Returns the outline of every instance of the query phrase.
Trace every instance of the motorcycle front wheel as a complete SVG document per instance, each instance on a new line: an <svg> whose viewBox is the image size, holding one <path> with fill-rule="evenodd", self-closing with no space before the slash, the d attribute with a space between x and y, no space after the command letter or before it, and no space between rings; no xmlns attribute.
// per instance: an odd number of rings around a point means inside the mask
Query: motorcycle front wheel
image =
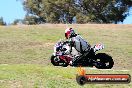
<svg viewBox="0 0 132 88"><path fill-rule="evenodd" d="M51 58L51 63L55 66L60 66L67 67L68 65L68 63L67 63L63 60L58 57L60 56L56 56L52 55Z"/></svg>
<svg viewBox="0 0 132 88"><path fill-rule="evenodd" d="M53 55L51 57L51 63L55 66L59 66L59 58Z"/></svg>

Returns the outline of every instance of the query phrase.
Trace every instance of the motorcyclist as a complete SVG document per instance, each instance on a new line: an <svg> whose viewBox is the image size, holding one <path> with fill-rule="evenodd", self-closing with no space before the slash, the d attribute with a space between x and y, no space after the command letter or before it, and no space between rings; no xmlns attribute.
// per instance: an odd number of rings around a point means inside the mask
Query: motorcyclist
<svg viewBox="0 0 132 88"><path fill-rule="evenodd" d="M83 58L83 56L89 52L91 48L90 44L83 39L80 35L75 33L75 31L71 28L67 28L65 31L65 35L66 39L68 39L70 47L71 46L70 50L71 48L70 52L72 52L72 47L74 47L80 54L75 56L75 59L74 57L70 63L72 65L76 65L76 61L81 60L79 59Z"/></svg>

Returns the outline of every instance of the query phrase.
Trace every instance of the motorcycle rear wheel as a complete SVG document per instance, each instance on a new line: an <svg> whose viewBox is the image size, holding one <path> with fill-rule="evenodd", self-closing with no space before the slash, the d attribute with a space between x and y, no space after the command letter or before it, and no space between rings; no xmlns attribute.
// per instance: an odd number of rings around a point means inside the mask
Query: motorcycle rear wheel
<svg viewBox="0 0 132 88"><path fill-rule="evenodd" d="M114 62L111 56L105 53L99 53L97 54L96 55L96 61L102 64L102 65L99 64L95 65L96 68L101 69L111 69L113 67L114 63Z"/></svg>

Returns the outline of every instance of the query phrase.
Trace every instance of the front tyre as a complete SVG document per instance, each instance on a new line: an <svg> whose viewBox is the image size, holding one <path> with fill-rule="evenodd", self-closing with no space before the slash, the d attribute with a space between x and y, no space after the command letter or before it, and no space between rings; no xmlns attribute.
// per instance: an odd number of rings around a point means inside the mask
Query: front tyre
<svg viewBox="0 0 132 88"><path fill-rule="evenodd" d="M52 55L51 58L51 62L54 66L58 66L67 67L68 65L68 63L61 59L59 58L61 57Z"/></svg>
<svg viewBox="0 0 132 88"><path fill-rule="evenodd" d="M55 66L59 66L59 58L57 58L57 56L52 55L51 58L51 63Z"/></svg>
<svg viewBox="0 0 132 88"><path fill-rule="evenodd" d="M95 67L99 69L111 69L113 67L114 63L113 59L112 58L112 57L105 53L98 53L97 55L96 53L96 57L97 65Z"/></svg>

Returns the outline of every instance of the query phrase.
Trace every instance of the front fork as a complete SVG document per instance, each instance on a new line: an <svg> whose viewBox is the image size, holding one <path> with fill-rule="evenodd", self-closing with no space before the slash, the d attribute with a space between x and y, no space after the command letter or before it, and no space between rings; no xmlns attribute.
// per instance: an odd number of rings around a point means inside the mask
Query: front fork
<svg viewBox="0 0 132 88"><path fill-rule="evenodd" d="M51 54L54 56L56 56L56 53Z"/></svg>

